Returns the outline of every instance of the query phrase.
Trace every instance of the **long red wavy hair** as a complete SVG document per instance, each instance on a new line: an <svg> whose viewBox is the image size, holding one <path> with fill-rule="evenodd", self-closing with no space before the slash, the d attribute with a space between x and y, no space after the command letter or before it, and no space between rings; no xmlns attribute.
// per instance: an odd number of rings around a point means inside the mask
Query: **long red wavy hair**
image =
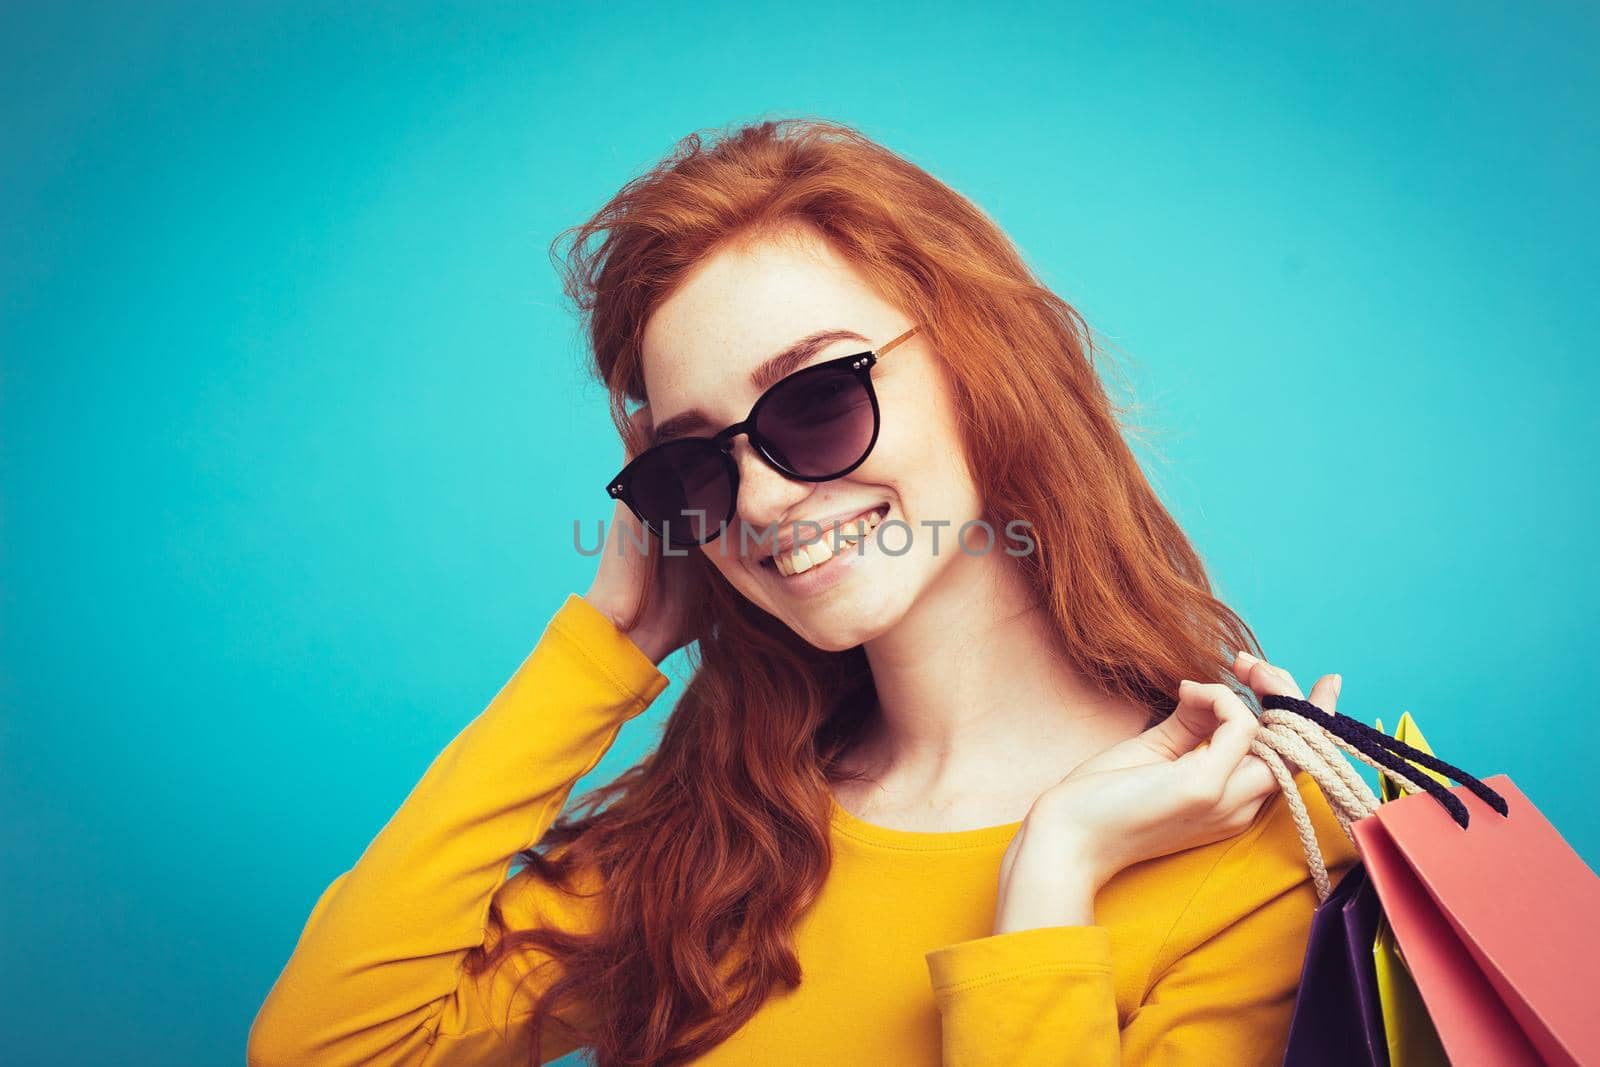
<svg viewBox="0 0 1600 1067"><path fill-rule="evenodd" d="M963 443L994 530L1024 519L1037 547L1016 559L1055 626L1062 656L1087 680L1149 708L1152 725L1172 712L1179 679L1227 680L1234 648L1262 652L1247 624L1213 595L1202 562L1135 462L1096 369L1093 336L1078 312L1039 281L995 222L944 182L850 127L829 121L789 119L689 134L658 164L622 187L592 218L557 235L551 251L583 320L618 433L629 439L629 407L645 401L639 346L645 323L689 270L723 243L809 225L924 331L961 410ZM555 965L532 1001L532 1061L540 1055L539 1027L583 1019L582 1040L601 1067L680 1064L703 1054L745 1024L767 997L801 982L791 928L818 895L830 871L830 785L875 702L864 650L820 652L743 598L703 555L695 554L701 587L688 655L693 673L652 754L609 784L589 792L520 857L540 879L603 904L586 925L509 930L495 907L486 946L469 954L468 969L477 974L521 950Z"/></svg>

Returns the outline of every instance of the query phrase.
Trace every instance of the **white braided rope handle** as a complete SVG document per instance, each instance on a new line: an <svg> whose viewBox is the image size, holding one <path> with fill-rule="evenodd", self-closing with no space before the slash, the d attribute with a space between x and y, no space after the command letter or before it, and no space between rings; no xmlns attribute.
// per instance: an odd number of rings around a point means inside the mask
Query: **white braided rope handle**
<svg viewBox="0 0 1600 1067"><path fill-rule="evenodd" d="M1327 899L1332 890L1324 858L1303 798L1294 784L1289 762L1308 773L1320 788L1346 836L1353 840L1352 823L1375 813L1381 801L1355 769L1337 750L1341 748L1396 782L1406 794L1422 791L1420 786L1408 776L1380 764L1354 746L1304 716L1282 709L1267 709L1259 716L1261 727L1250 751L1269 765L1290 808L1318 894L1319 904Z"/></svg>

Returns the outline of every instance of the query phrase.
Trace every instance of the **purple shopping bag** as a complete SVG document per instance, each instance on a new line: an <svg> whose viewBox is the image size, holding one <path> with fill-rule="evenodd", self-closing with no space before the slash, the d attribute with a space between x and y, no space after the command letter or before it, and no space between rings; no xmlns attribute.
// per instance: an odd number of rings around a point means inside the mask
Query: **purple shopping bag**
<svg viewBox="0 0 1600 1067"><path fill-rule="evenodd" d="M1380 903L1363 866L1359 863L1349 869L1313 915L1284 1061L1285 1067L1388 1067L1389 1060L1371 948L1381 913Z"/></svg>

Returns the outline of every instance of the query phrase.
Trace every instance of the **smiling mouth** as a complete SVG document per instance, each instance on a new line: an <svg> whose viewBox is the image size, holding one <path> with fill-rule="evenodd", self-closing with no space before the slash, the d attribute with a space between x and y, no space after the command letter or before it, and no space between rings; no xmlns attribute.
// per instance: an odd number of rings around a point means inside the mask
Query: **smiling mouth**
<svg viewBox="0 0 1600 1067"><path fill-rule="evenodd" d="M853 549L887 516L889 505L881 504L824 530L821 539L804 545L796 545L792 552L766 557L761 561L762 566L777 570L782 577L790 577L823 565L837 556ZM837 531L838 550L834 549L835 527Z"/></svg>

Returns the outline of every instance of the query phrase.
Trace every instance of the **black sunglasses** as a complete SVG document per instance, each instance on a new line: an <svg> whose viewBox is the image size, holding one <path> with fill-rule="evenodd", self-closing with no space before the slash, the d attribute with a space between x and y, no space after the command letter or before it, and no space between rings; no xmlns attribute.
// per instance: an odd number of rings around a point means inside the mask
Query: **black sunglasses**
<svg viewBox="0 0 1600 1067"><path fill-rule="evenodd" d="M746 418L710 436L677 437L643 451L607 483L609 496L623 501L643 525L663 541L678 547L690 547L714 541L734 516L739 481L738 466L731 455L735 436L745 434L761 459L784 476L800 481L820 482L842 477L867 459L877 439L881 416L870 373L877 360L922 328L918 325L876 349L835 358L798 370L775 383L759 397Z"/></svg>

